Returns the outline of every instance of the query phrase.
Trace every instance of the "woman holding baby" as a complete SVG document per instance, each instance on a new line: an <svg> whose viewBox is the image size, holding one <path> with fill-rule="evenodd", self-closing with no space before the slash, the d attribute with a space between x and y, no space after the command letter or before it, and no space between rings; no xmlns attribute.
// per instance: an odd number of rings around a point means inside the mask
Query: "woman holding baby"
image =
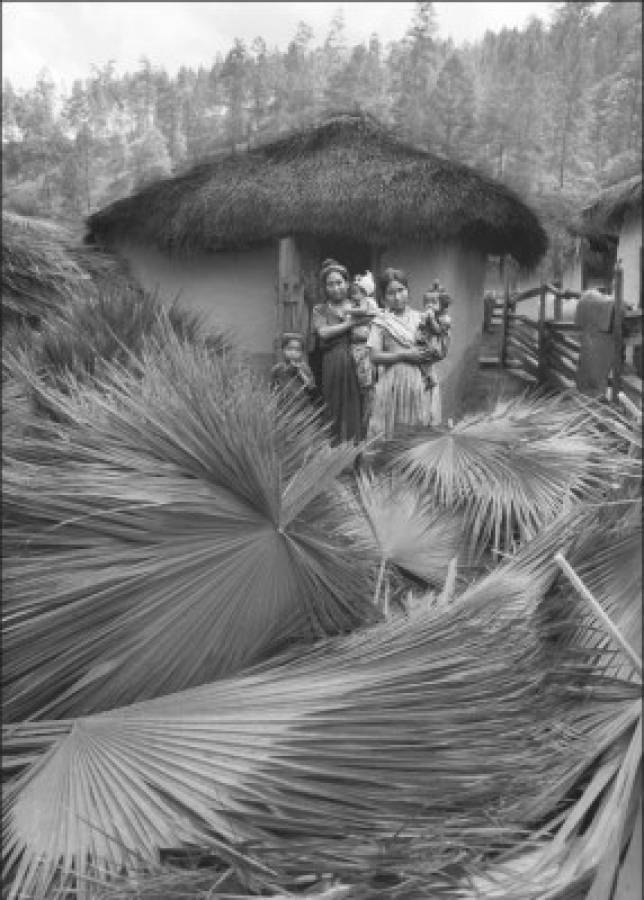
<svg viewBox="0 0 644 900"><path fill-rule="evenodd" d="M377 378L368 430L368 437L380 435L390 437L410 429L440 424L440 397L438 385L431 372L431 365L445 355L421 338L426 318L418 311L410 307L407 277L401 269L387 268L380 279L386 308L373 322L368 342L371 352L372 363L377 367Z"/></svg>

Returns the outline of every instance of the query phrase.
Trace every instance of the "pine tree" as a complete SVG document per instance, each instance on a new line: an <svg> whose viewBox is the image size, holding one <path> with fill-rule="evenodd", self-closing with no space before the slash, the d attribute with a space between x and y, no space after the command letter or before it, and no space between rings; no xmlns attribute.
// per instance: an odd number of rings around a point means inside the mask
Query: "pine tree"
<svg viewBox="0 0 644 900"><path fill-rule="evenodd" d="M431 114L433 141L437 141L437 148L447 156L457 158L463 161L470 161L473 150L472 146L475 124L475 99L473 81L458 53L453 52L440 71L436 86L431 97Z"/></svg>
<svg viewBox="0 0 644 900"><path fill-rule="evenodd" d="M224 93L227 106L227 128L229 144L233 150L245 140L247 133L245 107L246 102L249 64L248 56L244 42L236 38L233 47L226 56L221 72L221 78L224 88Z"/></svg>
<svg viewBox="0 0 644 900"><path fill-rule="evenodd" d="M432 2L418 2L416 6L413 22L400 45L393 47L389 59L389 63L392 69L393 86L393 116L402 133L414 142L431 144L432 132L429 99L434 89L437 77L438 61L437 28L434 8Z"/></svg>

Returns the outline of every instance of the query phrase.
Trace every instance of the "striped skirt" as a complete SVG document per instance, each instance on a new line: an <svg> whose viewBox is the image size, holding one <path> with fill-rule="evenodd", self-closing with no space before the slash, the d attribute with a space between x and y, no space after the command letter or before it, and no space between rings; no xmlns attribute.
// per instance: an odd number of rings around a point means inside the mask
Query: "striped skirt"
<svg viewBox="0 0 644 900"><path fill-rule="evenodd" d="M373 395L373 402L368 430L368 438L380 435L387 437L393 437L399 429L405 430L409 428L439 425L441 420L440 395L440 387L437 383L434 388L428 388L419 367L405 363L397 363L386 368L381 367Z"/></svg>

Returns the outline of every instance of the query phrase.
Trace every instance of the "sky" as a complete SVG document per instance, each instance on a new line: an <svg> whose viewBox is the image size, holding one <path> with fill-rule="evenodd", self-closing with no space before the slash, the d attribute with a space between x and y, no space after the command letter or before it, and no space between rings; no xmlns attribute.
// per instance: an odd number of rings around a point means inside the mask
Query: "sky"
<svg viewBox="0 0 644 900"><path fill-rule="evenodd" d="M147 56L153 66L163 66L172 77L182 64L196 68L200 65L210 68L217 52L227 52L236 36L250 44L256 36L262 36L270 48L285 49L302 19L314 29L314 44L323 42L334 14L341 8L344 14L346 40L349 45L366 40L376 31L384 44L401 38L413 19L415 2L334 2L149 2L18 2L10 0L2 3L2 74L18 89L32 88L40 72L46 68L57 86L67 93L74 79L88 77L92 64L101 67L112 58L118 74L137 69L142 56ZM549 22L554 4L547 2L434 2L440 38L451 38L456 45L481 38L486 30L499 31L504 27L523 27L533 15Z"/></svg>

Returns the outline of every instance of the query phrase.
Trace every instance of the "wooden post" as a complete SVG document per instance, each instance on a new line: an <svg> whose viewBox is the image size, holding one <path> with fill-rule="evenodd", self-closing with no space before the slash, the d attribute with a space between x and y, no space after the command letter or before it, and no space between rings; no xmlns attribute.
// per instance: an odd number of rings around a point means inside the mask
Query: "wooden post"
<svg viewBox="0 0 644 900"><path fill-rule="evenodd" d="M621 260L618 260L615 266L614 275L614 310L613 329L614 343L612 377L612 399L613 403L618 403L618 395L621 389L621 378L623 362L623 268Z"/></svg>
<svg viewBox="0 0 644 900"><path fill-rule="evenodd" d="M545 283L542 283L540 288L539 301L538 336L538 380L542 385L547 379L547 362L546 355L547 343L546 320L546 303L547 287Z"/></svg>
<svg viewBox="0 0 644 900"><path fill-rule="evenodd" d="M555 293L554 300L554 312L553 317L555 321L562 321L563 317L563 299L561 293Z"/></svg>
<svg viewBox="0 0 644 900"><path fill-rule="evenodd" d="M587 243L587 239L583 236L580 240L580 292L583 292L586 288L586 263L587 255L586 251Z"/></svg>
<svg viewBox="0 0 644 900"><path fill-rule="evenodd" d="M282 332L295 331L300 331L302 326L303 285L300 276L299 255L294 238L290 236L279 240L278 283L278 300L280 309L278 315L278 328L281 333L275 336L279 343Z"/></svg>
<svg viewBox="0 0 644 900"><path fill-rule="evenodd" d="M510 310L510 273L509 256L504 257L504 294L501 343L500 354L500 361L501 367L507 366L507 347L510 322L509 318Z"/></svg>

